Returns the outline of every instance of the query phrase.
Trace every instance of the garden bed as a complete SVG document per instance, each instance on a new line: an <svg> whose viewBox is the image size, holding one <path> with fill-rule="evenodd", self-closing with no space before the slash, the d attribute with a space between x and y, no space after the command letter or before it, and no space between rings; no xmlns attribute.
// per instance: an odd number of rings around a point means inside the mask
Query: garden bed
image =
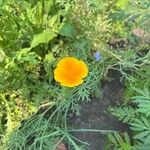
<svg viewBox="0 0 150 150"><path fill-rule="evenodd" d="M102 87L101 85L100 90L102 90L102 97L100 98L91 98L91 102L81 102L81 107L80 114L81 115L77 116L74 114L70 114L71 118L68 122L69 125L71 121L71 125L73 129L87 129L87 131L80 132L74 133L75 137L89 144L86 150L103 150L107 143L106 134L92 131L88 132L88 129L92 130L112 130L122 132L129 132L129 129L127 125L123 124L120 122L108 112L108 108L111 107L115 107L115 106L119 107L122 102L124 86L122 82L119 80L121 80L121 76L119 72L115 71L110 71L108 75L109 80L106 80L102 82Z"/></svg>

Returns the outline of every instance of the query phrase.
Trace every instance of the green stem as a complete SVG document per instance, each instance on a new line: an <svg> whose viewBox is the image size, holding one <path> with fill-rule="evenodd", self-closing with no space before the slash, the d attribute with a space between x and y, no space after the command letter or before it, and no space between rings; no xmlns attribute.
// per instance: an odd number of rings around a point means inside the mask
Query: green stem
<svg viewBox="0 0 150 150"><path fill-rule="evenodd" d="M120 61L123 62L123 58L122 60L120 57L113 53L109 51L102 49L101 50L111 55Z"/></svg>

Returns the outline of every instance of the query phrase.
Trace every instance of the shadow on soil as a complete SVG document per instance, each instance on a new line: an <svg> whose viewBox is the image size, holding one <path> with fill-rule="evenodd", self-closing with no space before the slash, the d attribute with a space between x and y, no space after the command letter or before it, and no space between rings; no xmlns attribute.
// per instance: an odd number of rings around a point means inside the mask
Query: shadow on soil
<svg viewBox="0 0 150 150"><path fill-rule="evenodd" d="M116 106L120 103L122 99L123 89L123 85L120 81L120 77L121 77L119 73L115 71L109 71L109 77L113 80L109 81L103 81L101 89L103 93L103 95L101 99L93 98L92 97L91 102L82 102L81 105L80 116L78 116L72 115L72 116L69 121L71 124L72 128L77 129L91 129L108 130L125 131L129 131L128 127L120 122L115 118L109 114L107 110L109 106ZM83 141L88 143L90 145L85 149L88 150L104 150L104 147L106 140L107 142L106 135L100 133L92 132L77 132L73 134L75 135L74 136Z"/></svg>

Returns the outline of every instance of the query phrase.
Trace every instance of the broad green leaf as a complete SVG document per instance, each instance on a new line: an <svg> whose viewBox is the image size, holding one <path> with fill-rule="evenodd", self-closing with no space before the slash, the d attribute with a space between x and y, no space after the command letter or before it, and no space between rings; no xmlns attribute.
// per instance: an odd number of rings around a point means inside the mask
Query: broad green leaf
<svg viewBox="0 0 150 150"><path fill-rule="evenodd" d="M63 24L59 32L60 35L72 38L75 36L76 32L75 28L74 27L74 26L67 22Z"/></svg>
<svg viewBox="0 0 150 150"><path fill-rule="evenodd" d="M28 52L30 52L31 48L23 48L25 49L21 49L17 54L17 59L20 60L21 60L23 55L27 55Z"/></svg>
<svg viewBox="0 0 150 150"><path fill-rule="evenodd" d="M26 62L24 61L29 62L29 64L34 64L35 65L39 63L38 60L38 55L34 52L29 52L29 53L22 57L21 60L22 61Z"/></svg>
<svg viewBox="0 0 150 150"><path fill-rule="evenodd" d="M51 29L47 29L42 32L42 33L35 35L31 43L31 47L33 48L37 46L42 43L44 43L48 44L49 41L53 39L56 35Z"/></svg>

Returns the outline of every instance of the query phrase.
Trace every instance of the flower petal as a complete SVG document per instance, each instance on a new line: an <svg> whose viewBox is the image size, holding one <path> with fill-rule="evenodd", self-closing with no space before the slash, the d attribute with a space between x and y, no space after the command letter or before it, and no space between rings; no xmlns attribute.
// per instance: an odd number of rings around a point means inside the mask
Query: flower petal
<svg viewBox="0 0 150 150"><path fill-rule="evenodd" d="M57 82L60 82L61 85L64 86L72 87L77 86L83 83L83 78L85 78L87 76L88 72L88 68L86 64L84 62L73 57L66 57L62 59L58 62L56 69L54 71L54 77Z"/></svg>

